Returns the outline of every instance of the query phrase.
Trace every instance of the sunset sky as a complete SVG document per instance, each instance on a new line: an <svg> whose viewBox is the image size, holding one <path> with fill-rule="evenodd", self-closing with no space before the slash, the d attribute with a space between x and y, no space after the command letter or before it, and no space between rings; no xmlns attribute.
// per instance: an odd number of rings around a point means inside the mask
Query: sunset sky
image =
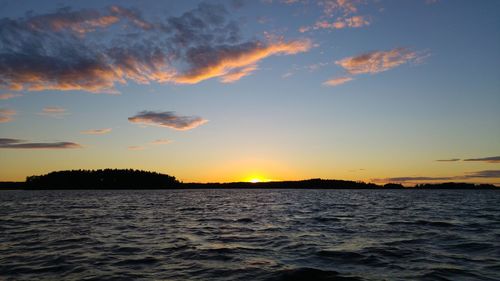
<svg viewBox="0 0 500 281"><path fill-rule="evenodd" d="M68 169L133 168L170 174L185 182L280 180L322 178L405 183L456 181L500 184L500 1L440 0L316 0L154 1L40 1L0 0L0 181L24 180L26 176Z"/></svg>

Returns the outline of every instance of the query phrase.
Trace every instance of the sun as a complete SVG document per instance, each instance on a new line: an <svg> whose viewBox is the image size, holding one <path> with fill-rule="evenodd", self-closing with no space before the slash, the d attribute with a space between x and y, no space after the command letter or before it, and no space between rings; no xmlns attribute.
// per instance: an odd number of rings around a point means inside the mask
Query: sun
<svg viewBox="0 0 500 281"><path fill-rule="evenodd" d="M244 182L255 183L259 183L273 181L264 176L260 175L252 174L254 175L249 176L244 179Z"/></svg>

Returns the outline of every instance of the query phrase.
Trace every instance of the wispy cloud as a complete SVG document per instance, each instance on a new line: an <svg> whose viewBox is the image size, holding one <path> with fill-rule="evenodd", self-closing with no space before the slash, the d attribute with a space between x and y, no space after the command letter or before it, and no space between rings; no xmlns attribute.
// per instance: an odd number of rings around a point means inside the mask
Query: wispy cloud
<svg viewBox="0 0 500 281"><path fill-rule="evenodd" d="M102 129L95 129L85 130L80 132L81 134L94 135L100 135L110 133L112 130L112 128L106 128Z"/></svg>
<svg viewBox="0 0 500 281"><path fill-rule="evenodd" d="M500 156L494 156L490 157L478 158L464 159L463 161L480 162L496 163L500 163Z"/></svg>
<svg viewBox="0 0 500 281"><path fill-rule="evenodd" d="M482 170L484 171L480 171L469 173L465 176L468 178L500 178L500 170Z"/></svg>
<svg viewBox="0 0 500 281"><path fill-rule="evenodd" d="M11 99L13 98L22 96L22 94L6 93L2 93L4 94L0 94L0 100L6 100Z"/></svg>
<svg viewBox="0 0 500 281"><path fill-rule="evenodd" d="M41 112L40 115L43 115L57 118L69 114L66 109L61 107L55 106L47 106L49 107L44 107Z"/></svg>
<svg viewBox="0 0 500 281"><path fill-rule="evenodd" d="M470 172L463 175L439 177L419 176L394 177L379 179L372 179L373 182L380 182L385 183L389 182L404 183L417 183L421 182L448 181L453 181L468 180L490 178L500 178L500 170L481 170L483 171Z"/></svg>
<svg viewBox="0 0 500 281"><path fill-rule="evenodd" d="M5 123L10 122L14 120L13 116L17 114L17 113L15 110L6 108L0 108L0 123Z"/></svg>
<svg viewBox="0 0 500 281"><path fill-rule="evenodd" d="M348 73L353 74L379 73L396 67L409 62L416 60L418 57L417 53L406 48L396 48L388 51L375 51L366 53L356 56L345 58L336 62L336 64L344 68Z"/></svg>
<svg viewBox="0 0 500 281"><path fill-rule="evenodd" d="M337 86L348 82L354 80L354 78L350 77L337 77L339 78L335 78L325 81L323 84L323 85L328 86Z"/></svg>
<svg viewBox="0 0 500 281"><path fill-rule="evenodd" d="M360 5L366 3L366 1L360 0L319 0L315 1L281 1L282 3L289 4L294 4L299 3L303 5L308 5L312 3L316 4L322 12L322 14L314 24L299 28L300 33L307 32L312 30L325 29L357 28L370 25L369 17L358 14Z"/></svg>
<svg viewBox="0 0 500 281"><path fill-rule="evenodd" d="M396 183L415 182L436 181L450 181L459 179L456 177L437 177L417 176L414 177L410 176L405 176L403 177L393 177L378 179L372 179L373 182L378 182L385 183L392 182ZM464 179L461 176L460 179Z"/></svg>
<svg viewBox="0 0 500 281"><path fill-rule="evenodd" d="M223 83L231 83L235 82L239 80L243 77L250 75L251 73L257 69L257 65L250 65L239 69L233 70L228 73L221 76L220 81Z"/></svg>
<svg viewBox="0 0 500 281"><path fill-rule="evenodd" d="M129 146L128 149L131 150L136 151L140 150L144 150L146 148L143 146Z"/></svg>
<svg viewBox="0 0 500 281"><path fill-rule="evenodd" d="M35 142L29 142L24 140L7 138L0 138L0 149L69 149L82 148L82 145L72 142L47 142L43 143Z"/></svg>
<svg viewBox="0 0 500 281"><path fill-rule="evenodd" d="M302 33L312 30L325 29L335 29L354 28L358 28L371 25L368 18L364 16L353 16L351 17L343 18L339 18L334 21L330 21L324 20L318 21L312 26L305 26L300 28L299 31Z"/></svg>
<svg viewBox="0 0 500 281"><path fill-rule="evenodd" d="M129 121L133 123L139 123L169 128L177 130L189 130L197 127L209 121L197 116L184 116L178 115L174 112L168 111L163 112L147 111L142 111L136 115L128 118Z"/></svg>
<svg viewBox="0 0 500 281"><path fill-rule="evenodd" d="M359 0L320 0L319 3L324 7L323 12L327 15L332 16L335 12L339 10L346 15L349 14L358 12L358 6L364 2L365 1Z"/></svg>
<svg viewBox="0 0 500 281"><path fill-rule="evenodd" d="M441 159L435 160L438 162L456 162L462 160L458 158L453 158L451 159Z"/></svg>
<svg viewBox="0 0 500 281"><path fill-rule="evenodd" d="M150 143L156 145L160 145L169 144L173 142L174 141L167 139L158 139L153 141Z"/></svg>
<svg viewBox="0 0 500 281"><path fill-rule="evenodd" d="M77 11L73 11L69 8L65 7L66 8L61 8L54 12L41 15L35 15L24 22L28 27L34 30L50 30L55 32L70 31L80 35L94 31L98 28L103 28L113 24L119 21L119 17L109 14L103 14L96 10L88 9Z"/></svg>
<svg viewBox="0 0 500 281"><path fill-rule="evenodd" d="M0 19L0 88L34 91L49 90L80 90L92 92L116 92L115 84L124 84L130 81L141 84L158 83L189 84L198 83L207 79L218 78L224 83L234 82L258 69L256 64L267 57L278 55L292 55L311 49L311 42L305 39L288 41L283 39L275 41L254 39L242 40L238 24L230 18L229 12L220 4L201 3L195 8L179 16L153 23L143 18L138 11L117 6L112 6L102 11L89 9L74 11L68 8L60 9L53 13L37 15L30 14L21 19ZM98 31L108 35L109 40L94 40L99 37L87 36L87 33ZM123 22L125 28L118 32L109 32L108 27L118 22Z"/></svg>

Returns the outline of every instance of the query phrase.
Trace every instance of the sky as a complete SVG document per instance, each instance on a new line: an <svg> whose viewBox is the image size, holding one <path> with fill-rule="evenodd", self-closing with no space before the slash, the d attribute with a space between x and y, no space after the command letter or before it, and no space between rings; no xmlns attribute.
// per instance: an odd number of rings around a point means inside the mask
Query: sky
<svg viewBox="0 0 500 281"><path fill-rule="evenodd" d="M405 184L452 181L500 184L500 2L493 0L471 1L453 0L341 0L121 1L38 1L0 0L0 177L0 181L21 181L27 176L70 169L132 168L155 171L172 175L185 182L213 182L289 180L316 178L356 180L376 183L397 182Z"/></svg>

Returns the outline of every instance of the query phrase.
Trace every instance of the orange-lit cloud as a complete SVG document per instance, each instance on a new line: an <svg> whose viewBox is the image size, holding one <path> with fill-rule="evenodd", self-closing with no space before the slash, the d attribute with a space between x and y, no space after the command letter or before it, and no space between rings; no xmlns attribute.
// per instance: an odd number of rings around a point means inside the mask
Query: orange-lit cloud
<svg viewBox="0 0 500 281"><path fill-rule="evenodd" d="M349 27L352 28L358 28L370 25L370 21L366 17L360 16L351 16L353 17L342 18L338 18L335 22L331 22L324 20L316 22L312 27L308 26L299 28L299 31L303 33L308 31L312 29L314 30L323 29L341 29Z"/></svg>
<svg viewBox="0 0 500 281"><path fill-rule="evenodd" d="M135 26L147 30L152 29L154 25L142 19L142 18L138 12L122 7L114 5L108 8L104 13L93 9L86 9L74 11L67 7L61 8L55 12L41 15L34 15L26 21L28 27L35 30L45 30L49 29L55 32L59 32L67 30L82 36L86 33L95 31L99 28L105 28L116 23L122 19L126 19Z"/></svg>
<svg viewBox="0 0 500 281"><path fill-rule="evenodd" d="M128 118L129 121L133 123L139 123L156 126L169 128L183 131L193 129L209 121L197 116L182 116L178 115L174 112L166 111L168 112L142 111L136 115Z"/></svg>
<svg viewBox="0 0 500 281"><path fill-rule="evenodd" d="M347 14L356 13L358 10L357 6L359 5L361 1L359 0L318 0L318 4L323 7L323 13L328 16L330 16L340 11L344 14Z"/></svg>
<svg viewBox="0 0 500 281"><path fill-rule="evenodd" d="M5 123L10 122L14 120L13 116L17 114L16 110L4 108L0 108L0 123Z"/></svg>
<svg viewBox="0 0 500 281"><path fill-rule="evenodd" d="M245 67L231 71L223 76L222 75L220 79L222 83L232 83L239 80L243 77L249 75L254 71L257 69L257 65L250 65Z"/></svg>
<svg viewBox="0 0 500 281"><path fill-rule="evenodd" d="M22 96L22 94L5 93L1 94L0 95L0 100L4 100L11 99L13 98Z"/></svg>
<svg viewBox="0 0 500 281"><path fill-rule="evenodd" d="M69 30L75 33L82 35L88 32L94 31L97 28L103 28L113 24L119 21L119 17L112 15L104 15L97 11L89 9L77 11L72 11L68 8L60 8L57 12L35 16L27 21L28 26L33 29L40 30L49 29L53 31L58 32L65 30Z"/></svg>
<svg viewBox="0 0 500 281"><path fill-rule="evenodd" d="M28 142L23 140L6 138L0 138L0 149L69 149L82 148L82 145L72 142L56 142L42 143Z"/></svg>
<svg viewBox="0 0 500 281"><path fill-rule="evenodd" d="M110 7L110 10L112 14L118 16L123 17L129 20L136 26L142 29L147 30L151 29L155 26L152 23L148 22L141 17L140 16L138 12L118 6L115 5Z"/></svg>
<svg viewBox="0 0 500 281"><path fill-rule="evenodd" d="M81 134L96 135L100 135L109 133L113 130L110 128L106 128L102 129L97 129L85 130L80 132Z"/></svg>
<svg viewBox="0 0 500 281"><path fill-rule="evenodd" d="M418 59L417 53L404 48L396 48L396 49L385 51L375 51L352 57L348 57L336 62L336 64L342 67L351 74L379 73L396 67L403 64Z"/></svg>
<svg viewBox="0 0 500 281"><path fill-rule="evenodd" d="M323 85L328 86L337 86L348 82L353 80L355 78L349 77L338 77L340 78L335 78L328 80L323 83Z"/></svg>
<svg viewBox="0 0 500 281"><path fill-rule="evenodd" d="M40 114L40 115L44 115L52 117L61 117L68 114L67 110L61 107L55 106L49 106L43 108L41 113Z"/></svg>
<svg viewBox="0 0 500 281"><path fill-rule="evenodd" d="M176 83L187 84L194 84L204 80L216 77L222 77L222 81L227 82L232 82L248 74L252 71L256 69L255 65L261 60L273 55L290 55L308 51L312 45L310 40L297 40L286 42L275 42L267 44L260 42L256 42L246 43L230 47L226 47L205 49L193 49L188 54L188 60L191 64L191 69L185 73L177 76L173 79Z"/></svg>

